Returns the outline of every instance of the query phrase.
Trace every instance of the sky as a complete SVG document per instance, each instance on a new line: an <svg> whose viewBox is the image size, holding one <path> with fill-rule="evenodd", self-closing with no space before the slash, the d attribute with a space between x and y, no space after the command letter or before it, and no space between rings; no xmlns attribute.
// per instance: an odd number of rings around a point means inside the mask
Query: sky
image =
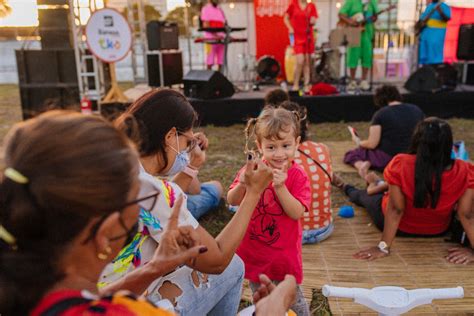
<svg viewBox="0 0 474 316"><path fill-rule="evenodd" d="M36 0L9 0L8 2L12 9L11 14L4 18L0 20L0 26L34 26L38 25L38 18Z"/></svg>

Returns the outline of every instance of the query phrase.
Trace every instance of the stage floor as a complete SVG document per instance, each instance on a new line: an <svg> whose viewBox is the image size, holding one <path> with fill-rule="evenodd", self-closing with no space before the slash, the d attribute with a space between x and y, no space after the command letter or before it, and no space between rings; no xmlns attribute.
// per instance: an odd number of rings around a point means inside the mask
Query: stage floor
<svg viewBox="0 0 474 316"><path fill-rule="evenodd" d="M373 92L362 92L355 94L344 93L330 96L299 96L290 98L296 102L307 107L309 120L314 123L324 122L355 121L369 121L376 110L373 104ZM261 86L260 91L238 91L232 97L213 100L189 99L199 115L201 125L212 124L218 126L224 126L239 123L244 123L248 118L257 116L263 106L263 100L266 93L271 90L280 87L273 84L273 86ZM437 116L443 118L474 118L474 86L459 85L455 91L446 91L434 93L409 93L399 84L405 102L416 104L424 111L427 116ZM145 86L137 86L124 92L133 101L152 88Z"/></svg>

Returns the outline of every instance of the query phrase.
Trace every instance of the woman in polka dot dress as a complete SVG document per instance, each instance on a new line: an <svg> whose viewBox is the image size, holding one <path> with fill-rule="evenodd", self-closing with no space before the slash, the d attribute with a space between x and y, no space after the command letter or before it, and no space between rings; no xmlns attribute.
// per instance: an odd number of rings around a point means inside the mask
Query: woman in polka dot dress
<svg viewBox="0 0 474 316"><path fill-rule="evenodd" d="M303 228L303 235L302 240L303 244L319 243L328 238L332 233L334 228L331 205L331 180L326 172L330 175L332 174L331 158L329 150L326 145L308 140L308 127L309 123L306 117L306 108L290 101L285 101L279 106L291 111L298 111L301 117L300 128L300 132L301 142L295 155L295 162L304 169L308 176L311 188L311 201L309 209L300 220ZM323 167L327 172L322 171ZM319 167L315 161L321 165Z"/></svg>
<svg viewBox="0 0 474 316"><path fill-rule="evenodd" d="M245 276L250 282L250 287L254 293L260 287L259 276L265 273L274 283L279 283L289 274L294 276L298 284L302 283L303 276L302 263L302 246L301 242L302 234L300 219L309 208L310 198L310 188L308 178L303 169L293 161L295 153L299 145L300 121L298 112L291 112L281 108L266 107L261 113L258 118L249 120L246 130L247 140L255 136L258 149L264 163L271 167L273 172L273 181L260 196L243 240L237 251L245 265ZM243 177L245 166L237 174L231 186L227 196L229 204L239 205L249 185ZM308 305L304 298L301 288L297 287L297 301L291 308L298 315L309 315Z"/></svg>

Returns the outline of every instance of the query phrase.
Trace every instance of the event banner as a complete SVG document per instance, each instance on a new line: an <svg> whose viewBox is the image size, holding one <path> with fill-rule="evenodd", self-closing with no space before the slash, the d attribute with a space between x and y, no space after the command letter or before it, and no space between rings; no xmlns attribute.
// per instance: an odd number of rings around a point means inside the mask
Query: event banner
<svg viewBox="0 0 474 316"><path fill-rule="evenodd" d="M452 63L457 61L456 55L457 51L458 41L459 29L462 24L474 24L474 8L451 7L451 20L448 22L446 34L444 50L444 62L448 63Z"/></svg>
<svg viewBox="0 0 474 316"><path fill-rule="evenodd" d="M284 59L285 50L289 43L288 31L283 21L284 14L289 5L290 0L254 0L256 31L256 52L257 58L267 55L272 56L279 62L282 70L281 74L283 75Z"/></svg>

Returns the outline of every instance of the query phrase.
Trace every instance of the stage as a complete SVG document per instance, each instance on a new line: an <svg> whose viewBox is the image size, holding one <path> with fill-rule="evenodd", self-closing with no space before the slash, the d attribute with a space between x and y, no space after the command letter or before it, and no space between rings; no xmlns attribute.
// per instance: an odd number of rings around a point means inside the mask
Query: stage
<svg viewBox="0 0 474 316"><path fill-rule="evenodd" d="M359 94L342 94L331 96L306 96L291 98L296 102L307 107L310 121L314 123L347 121L369 121L376 110L372 101L373 93L363 93ZM238 92L230 98L211 100L190 99L191 103L199 114L201 126L211 124L218 126L229 125L237 123L244 123L248 117L257 116L263 105L263 99L266 92L277 87L264 86L261 91ZM437 116L443 118L453 118L453 117L474 119L474 86L460 86L454 91L431 93L411 93L402 89L404 102L415 104L421 108L427 116Z"/></svg>
<svg viewBox="0 0 474 316"><path fill-rule="evenodd" d="M376 109L373 103L373 92L368 92L356 94L342 94L330 96L304 96L292 97L291 100L307 107L309 120L313 123L333 122L370 121L372 116ZM264 104L264 97L267 92L279 86L262 86L260 91L238 91L232 97L213 100L188 99L199 114L200 125L207 125L224 126L239 123L245 123L247 118L257 116ZM460 118L474 119L474 86L468 85L458 85L455 91L445 91L434 93L411 93L400 87L404 102L415 104L423 110L426 116L435 116L446 119L455 117ZM150 87L141 85L127 90L125 94L133 101L151 89ZM123 109L121 105L119 111Z"/></svg>

